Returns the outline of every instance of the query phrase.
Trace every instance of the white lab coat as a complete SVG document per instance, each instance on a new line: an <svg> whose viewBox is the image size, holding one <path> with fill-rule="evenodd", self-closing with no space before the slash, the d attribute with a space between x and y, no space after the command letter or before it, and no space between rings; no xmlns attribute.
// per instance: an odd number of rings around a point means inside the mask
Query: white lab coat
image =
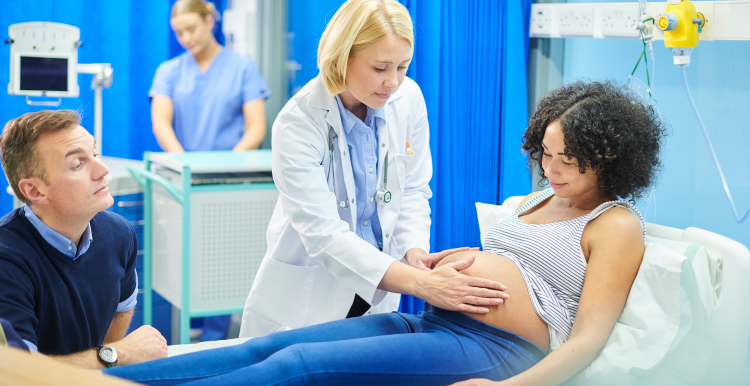
<svg viewBox="0 0 750 386"><path fill-rule="evenodd" d="M272 133L273 178L280 195L267 231L267 251L253 284L244 309L240 337L263 336L286 327L297 328L345 318L356 293L373 306L368 313L390 312L398 308L401 295L376 289L392 262L401 260L409 249L417 247L429 253L430 211L428 200L431 196L429 185L432 173L432 163L429 145L429 129L424 99L418 85L407 77L385 106L386 123L376 120L379 140L378 187L383 183L384 156L389 153L387 189L393 194L391 202L377 208L384 243L382 252L356 235L354 225L357 220L357 204L350 157L337 103L318 76L300 90L285 106L275 120ZM336 188L339 200L348 200L349 208L340 208L333 186L333 173L328 173L330 156L328 141L329 124L337 134L334 161ZM407 141L412 145L415 155L405 155Z"/></svg>

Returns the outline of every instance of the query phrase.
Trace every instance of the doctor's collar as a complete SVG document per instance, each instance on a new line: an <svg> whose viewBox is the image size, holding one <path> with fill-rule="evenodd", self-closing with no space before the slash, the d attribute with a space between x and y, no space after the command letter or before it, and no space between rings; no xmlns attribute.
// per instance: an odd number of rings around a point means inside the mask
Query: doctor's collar
<svg viewBox="0 0 750 386"><path fill-rule="evenodd" d="M350 133L357 121L361 120L357 117L350 111L345 108L339 96L337 94L334 98L338 106L340 115L342 119L342 127L345 133L348 134ZM373 109L368 106L367 109L367 115L364 121L361 121L367 126L371 126L367 124L368 117L371 119L379 118L385 121L386 114L385 113L384 108L377 109Z"/></svg>

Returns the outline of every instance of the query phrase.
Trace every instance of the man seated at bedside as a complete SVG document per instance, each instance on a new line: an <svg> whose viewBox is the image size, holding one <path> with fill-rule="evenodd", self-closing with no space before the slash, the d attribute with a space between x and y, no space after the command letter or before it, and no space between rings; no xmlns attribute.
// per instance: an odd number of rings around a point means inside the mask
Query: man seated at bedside
<svg viewBox="0 0 750 386"><path fill-rule="evenodd" d="M46 110L23 115L7 122L0 137L0 154L3 169L16 197L27 205L0 218L0 316L9 322L32 351L52 356L56 360L81 367L93 369L120 364L132 364L167 356L166 340L152 327L144 326L125 336L136 304L137 278L135 267L137 248L135 233L127 221L119 215L104 210L113 204L106 177L109 170L98 158L94 139L80 124L80 116L73 110Z"/></svg>

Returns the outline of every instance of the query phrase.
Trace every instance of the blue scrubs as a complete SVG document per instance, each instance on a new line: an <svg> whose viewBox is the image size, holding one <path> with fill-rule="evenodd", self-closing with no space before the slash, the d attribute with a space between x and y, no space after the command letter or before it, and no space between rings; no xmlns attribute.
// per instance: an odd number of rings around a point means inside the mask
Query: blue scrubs
<svg viewBox="0 0 750 386"><path fill-rule="evenodd" d="M186 151L231 150L240 140L244 133L244 117L242 111L242 105L253 100L261 98L267 99L270 95L269 89L252 59L226 49L222 49L204 74L191 52L186 52L161 64L157 69L149 96L161 95L169 97L174 102L174 114L173 127L178 140Z"/></svg>
<svg viewBox="0 0 750 386"><path fill-rule="evenodd" d="M191 52L186 52L161 64L156 72L149 96L162 95L172 99L174 107L173 129L178 140L186 151L232 150L244 135L245 125L242 107L245 103L261 98L266 99L270 96L269 90L256 65L250 58L224 48L217 55L204 74ZM230 316L205 318L202 324L203 330L201 341L225 339L230 323ZM200 320L195 320L197 325L201 325Z"/></svg>

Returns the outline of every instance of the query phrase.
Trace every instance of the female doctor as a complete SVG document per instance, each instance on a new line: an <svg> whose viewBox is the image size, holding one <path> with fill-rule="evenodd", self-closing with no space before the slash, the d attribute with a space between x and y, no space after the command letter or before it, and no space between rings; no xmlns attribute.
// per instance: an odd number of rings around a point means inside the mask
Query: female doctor
<svg viewBox="0 0 750 386"><path fill-rule="evenodd" d="M428 122L424 99L417 84L404 76L413 54L413 28L409 12L395 0L348 0L335 14L322 36L318 50L319 75L298 92L283 108L272 126L273 176L280 195L267 232L268 248L245 305L240 337L262 336L280 330L302 327L364 314L396 311L401 294L415 295L440 308L472 313L487 313L486 306L499 305L506 297L503 284L462 275L459 271L473 264L473 257L431 270L445 256L467 248L428 253L430 232L429 183L432 174Z"/></svg>

